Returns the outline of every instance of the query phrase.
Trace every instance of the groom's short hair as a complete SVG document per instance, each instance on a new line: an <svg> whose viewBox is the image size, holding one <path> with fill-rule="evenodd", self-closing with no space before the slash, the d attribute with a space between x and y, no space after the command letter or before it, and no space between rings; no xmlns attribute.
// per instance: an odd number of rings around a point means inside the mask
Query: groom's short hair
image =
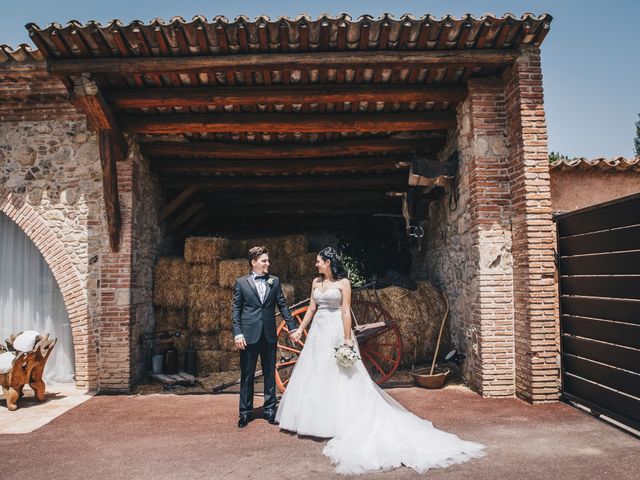
<svg viewBox="0 0 640 480"><path fill-rule="evenodd" d="M250 267L252 267L252 262L253 260L257 260L261 255L269 253L267 248L263 246L255 246L251 248L250 247L248 254L248 259Z"/></svg>

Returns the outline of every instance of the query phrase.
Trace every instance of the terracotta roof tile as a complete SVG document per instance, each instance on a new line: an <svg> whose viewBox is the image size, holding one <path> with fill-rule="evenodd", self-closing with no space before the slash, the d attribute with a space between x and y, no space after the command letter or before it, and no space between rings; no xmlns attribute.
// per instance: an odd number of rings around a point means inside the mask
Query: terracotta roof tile
<svg viewBox="0 0 640 480"><path fill-rule="evenodd" d="M550 163L550 169L553 170L563 171L576 169L581 170L605 170L628 171L640 173L640 157L629 159L623 157L611 158L613 159L603 158L587 159L583 158L565 159L561 159Z"/></svg>
<svg viewBox="0 0 640 480"><path fill-rule="evenodd" d="M252 20L242 15L231 21L223 16L216 16L209 21L203 16L195 16L190 22L181 17L173 17L167 22L157 17L147 24L137 20L126 24L119 20L113 20L106 25L91 20L85 24L73 20L64 25L53 23L43 29L32 23L27 25L31 38L47 58L85 58L131 56L155 56L251 53L305 52L309 51L404 50L511 49L526 45L539 46L548 32L552 18L548 13L538 16L527 13L518 18L509 12L500 18L487 13L478 18L468 13L459 18L448 15L439 19L431 15L417 16L406 14L396 19L393 15L385 14L376 19L369 15L363 15L354 21L347 13L336 16L322 15L315 19L305 14L293 18L281 17L273 20L266 16L259 16Z"/></svg>

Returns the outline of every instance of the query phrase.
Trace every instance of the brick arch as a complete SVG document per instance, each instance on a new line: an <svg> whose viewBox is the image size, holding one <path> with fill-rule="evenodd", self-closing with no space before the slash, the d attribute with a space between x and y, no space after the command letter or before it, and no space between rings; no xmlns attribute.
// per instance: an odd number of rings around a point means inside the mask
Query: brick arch
<svg viewBox="0 0 640 480"><path fill-rule="evenodd" d="M36 246L46 261L61 291L71 326L75 357L75 374L77 387L86 388L96 388L96 378L97 364L93 338L90 322L90 315L85 290L78 277L75 266L69 259L62 243L40 215L21 198L14 195L10 192L4 192L0 191L0 210L16 223L27 236Z"/></svg>

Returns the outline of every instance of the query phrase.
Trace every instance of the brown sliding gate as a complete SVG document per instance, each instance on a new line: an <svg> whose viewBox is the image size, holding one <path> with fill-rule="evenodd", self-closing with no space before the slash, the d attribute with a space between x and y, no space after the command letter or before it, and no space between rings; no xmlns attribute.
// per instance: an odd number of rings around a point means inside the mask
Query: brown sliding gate
<svg viewBox="0 0 640 480"><path fill-rule="evenodd" d="M586 406L596 415L602 414L640 431L640 193L613 201L561 215L556 218L557 224L560 289L560 321L563 398Z"/></svg>

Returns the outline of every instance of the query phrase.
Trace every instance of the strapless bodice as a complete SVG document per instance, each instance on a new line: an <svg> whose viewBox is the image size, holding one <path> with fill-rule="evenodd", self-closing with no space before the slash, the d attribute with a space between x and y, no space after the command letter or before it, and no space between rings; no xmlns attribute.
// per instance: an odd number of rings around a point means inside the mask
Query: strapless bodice
<svg viewBox="0 0 640 480"><path fill-rule="evenodd" d="M314 290L314 299L319 309L337 309L341 308L342 300L342 293L340 289L336 287L329 287L323 291L317 287Z"/></svg>

